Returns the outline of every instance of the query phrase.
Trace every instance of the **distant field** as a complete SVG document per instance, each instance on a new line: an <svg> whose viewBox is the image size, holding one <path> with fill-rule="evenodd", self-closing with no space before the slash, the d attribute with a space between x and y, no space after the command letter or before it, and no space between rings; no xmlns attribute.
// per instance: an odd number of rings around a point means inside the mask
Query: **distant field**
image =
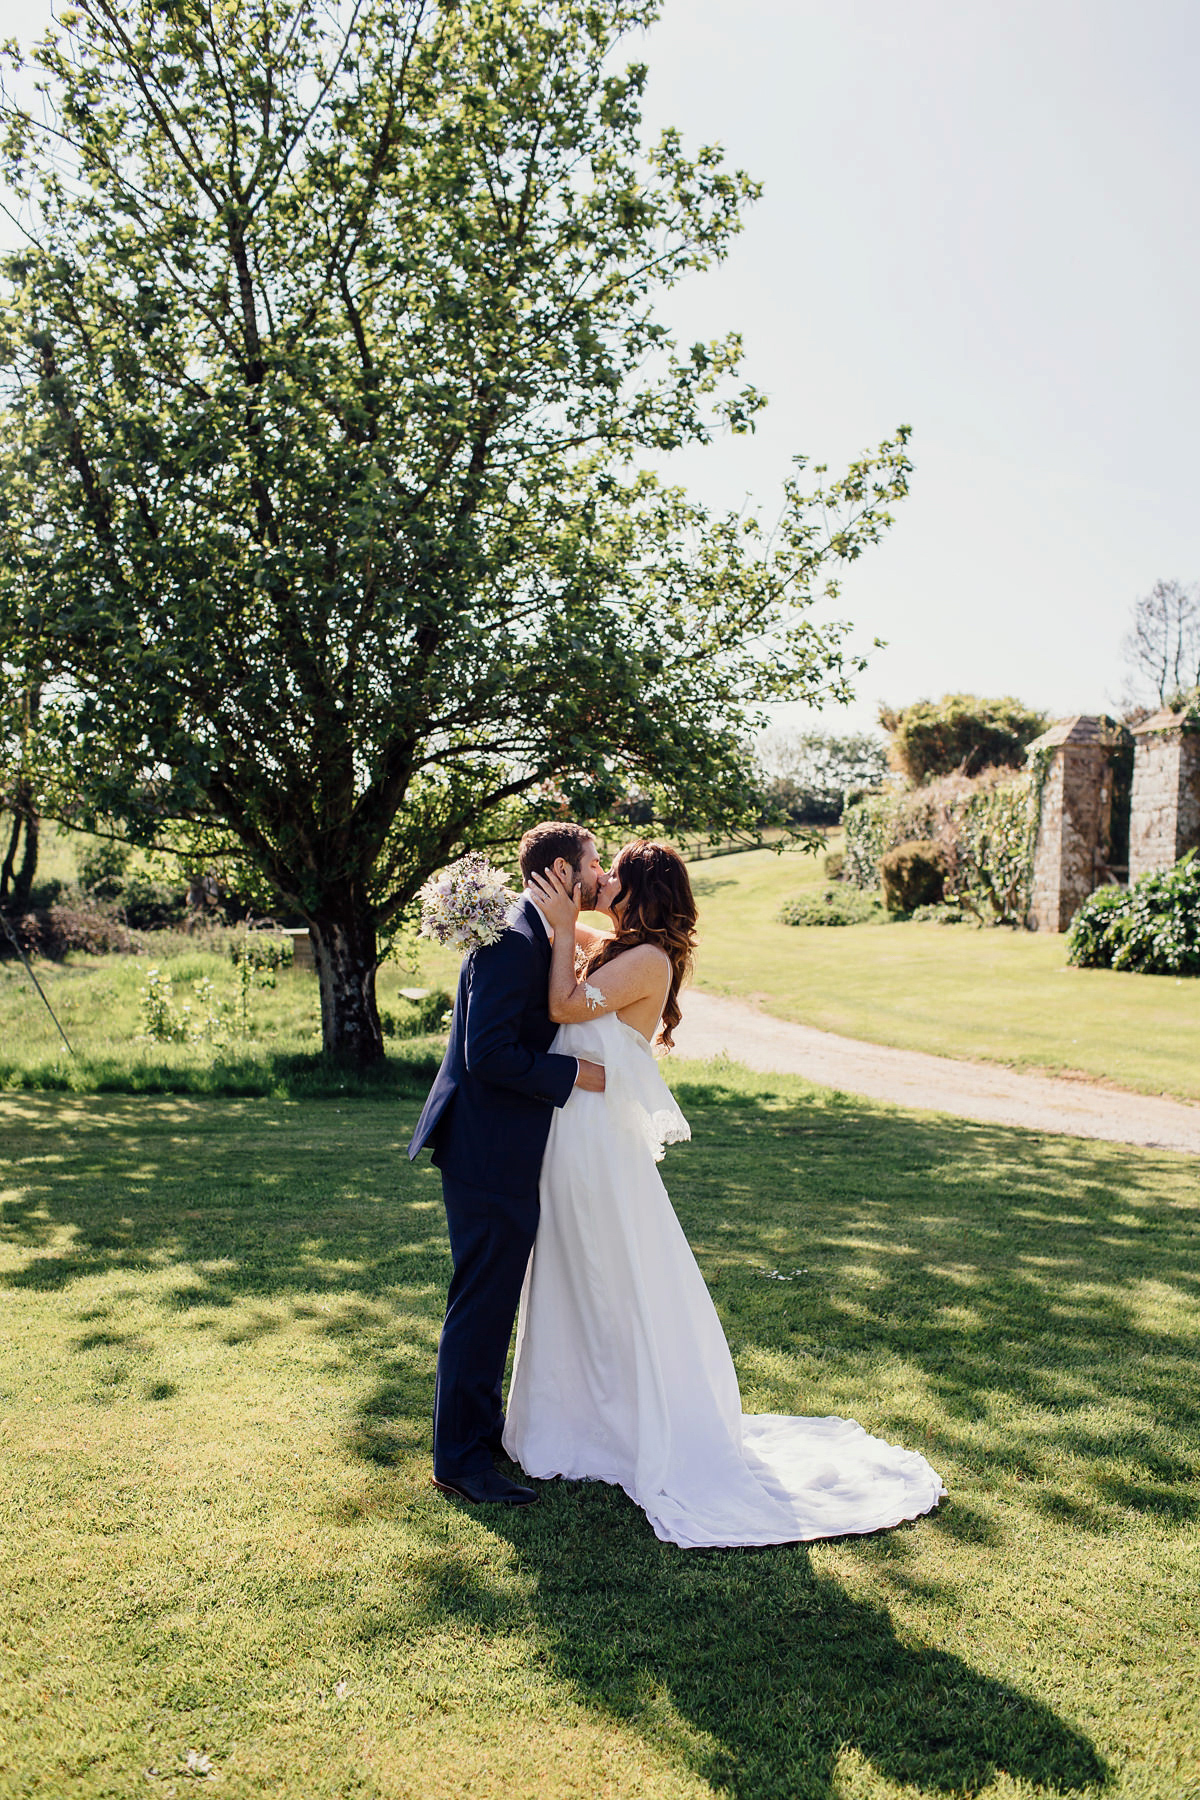
<svg viewBox="0 0 1200 1800"><path fill-rule="evenodd" d="M770 1013L848 1036L951 1056L1081 1073L1139 1090L1200 1100L1200 981L1070 968L1062 935L901 922L836 928L783 926L775 919L780 903L797 889L823 880L821 859L756 850L695 864L692 876L700 905L699 985L710 991L752 1000Z"/></svg>

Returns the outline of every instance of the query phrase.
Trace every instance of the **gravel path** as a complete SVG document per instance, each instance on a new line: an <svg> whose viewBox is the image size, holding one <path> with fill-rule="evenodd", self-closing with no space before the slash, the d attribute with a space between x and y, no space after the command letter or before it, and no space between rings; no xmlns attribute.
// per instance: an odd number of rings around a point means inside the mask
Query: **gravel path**
<svg viewBox="0 0 1200 1800"><path fill-rule="evenodd" d="M1082 1080L1029 1074L982 1062L967 1062L855 1040L774 1018L746 1004L690 989L684 997L684 1017L675 1037L678 1055L704 1059L722 1054L757 1071L798 1074L821 1085L909 1107L925 1109L998 1124L1200 1155L1200 1105L1161 1097L1151 1097Z"/></svg>

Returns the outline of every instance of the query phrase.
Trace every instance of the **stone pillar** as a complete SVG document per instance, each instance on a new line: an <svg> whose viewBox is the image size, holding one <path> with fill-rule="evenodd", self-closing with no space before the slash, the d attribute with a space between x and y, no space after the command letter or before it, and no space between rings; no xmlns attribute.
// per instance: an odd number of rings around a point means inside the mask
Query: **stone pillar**
<svg viewBox="0 0 1200 1800"><path fill-rule="evenodd" d="M1077 907L1096 887L1111 878L1108 866L1113 820L1113 758L1122 741L1123 727L1105 715L1076 717L1059 722L1029 747L1031 756L1038 751L1052 753L1043 788L1040 823L1034 859L1031 922L1035 929L1056 932L1065 931Z"/></svg>
<svg viewBox="0 0 1200 1800"><path fill-rule="evenodd" d="M1148 872L1172 867L1189 849L1200 846L1200 731L1183 729L1183 715L1165 708L1134 728L1135 745L1130 834L1130 882Z"/></svg>

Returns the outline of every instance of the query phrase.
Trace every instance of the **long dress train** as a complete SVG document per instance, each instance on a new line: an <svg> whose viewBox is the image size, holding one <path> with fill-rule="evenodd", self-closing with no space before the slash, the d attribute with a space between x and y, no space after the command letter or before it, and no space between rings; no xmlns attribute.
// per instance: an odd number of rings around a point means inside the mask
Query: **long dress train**
<svg viewBox="0 0 1200 1800"><path fill-rule="evenodd" d="M541 1222L522 1293L503 1447L531 1477L595 1478L621 1486L645 1512L659 1539L689 1548L763 1545L870 1532L917 1517L934 1507L947 1490L922 1455L875 1439L853 1420L742 1414L736 1375L718 1316L656 1168L664 1145L691 1135L643 1036L612 1014L559 1029L553 1048L605 1063L607 1089L603 1095L576 1090L554 1117L540 1179Z"/></svg>

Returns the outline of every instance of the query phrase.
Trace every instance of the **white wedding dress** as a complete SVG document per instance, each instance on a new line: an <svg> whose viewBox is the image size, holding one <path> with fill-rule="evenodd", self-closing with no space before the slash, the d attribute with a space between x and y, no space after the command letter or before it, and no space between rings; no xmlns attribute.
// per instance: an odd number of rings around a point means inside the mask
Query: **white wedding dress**
<svg viewBox="0 0 1200 1800"><path fill-rule="evenodd" d="M923 1456L872 1437L852 1419L743 1415L735 1371L714 1305L656 1168L663 1146L691 1135L643 1036L612 1014L560 1028L552 1048L606 1064L606 1091L597 1095L577 1088L553 1120L542 1169L540 1226L521 1295L514 1368L503 1440L505 1450L532 1478L592 1478L618 1485L643 1509L659 1539L687 1548L767 1545L876 1531L929 1512L947 1490Z"/></svg>

